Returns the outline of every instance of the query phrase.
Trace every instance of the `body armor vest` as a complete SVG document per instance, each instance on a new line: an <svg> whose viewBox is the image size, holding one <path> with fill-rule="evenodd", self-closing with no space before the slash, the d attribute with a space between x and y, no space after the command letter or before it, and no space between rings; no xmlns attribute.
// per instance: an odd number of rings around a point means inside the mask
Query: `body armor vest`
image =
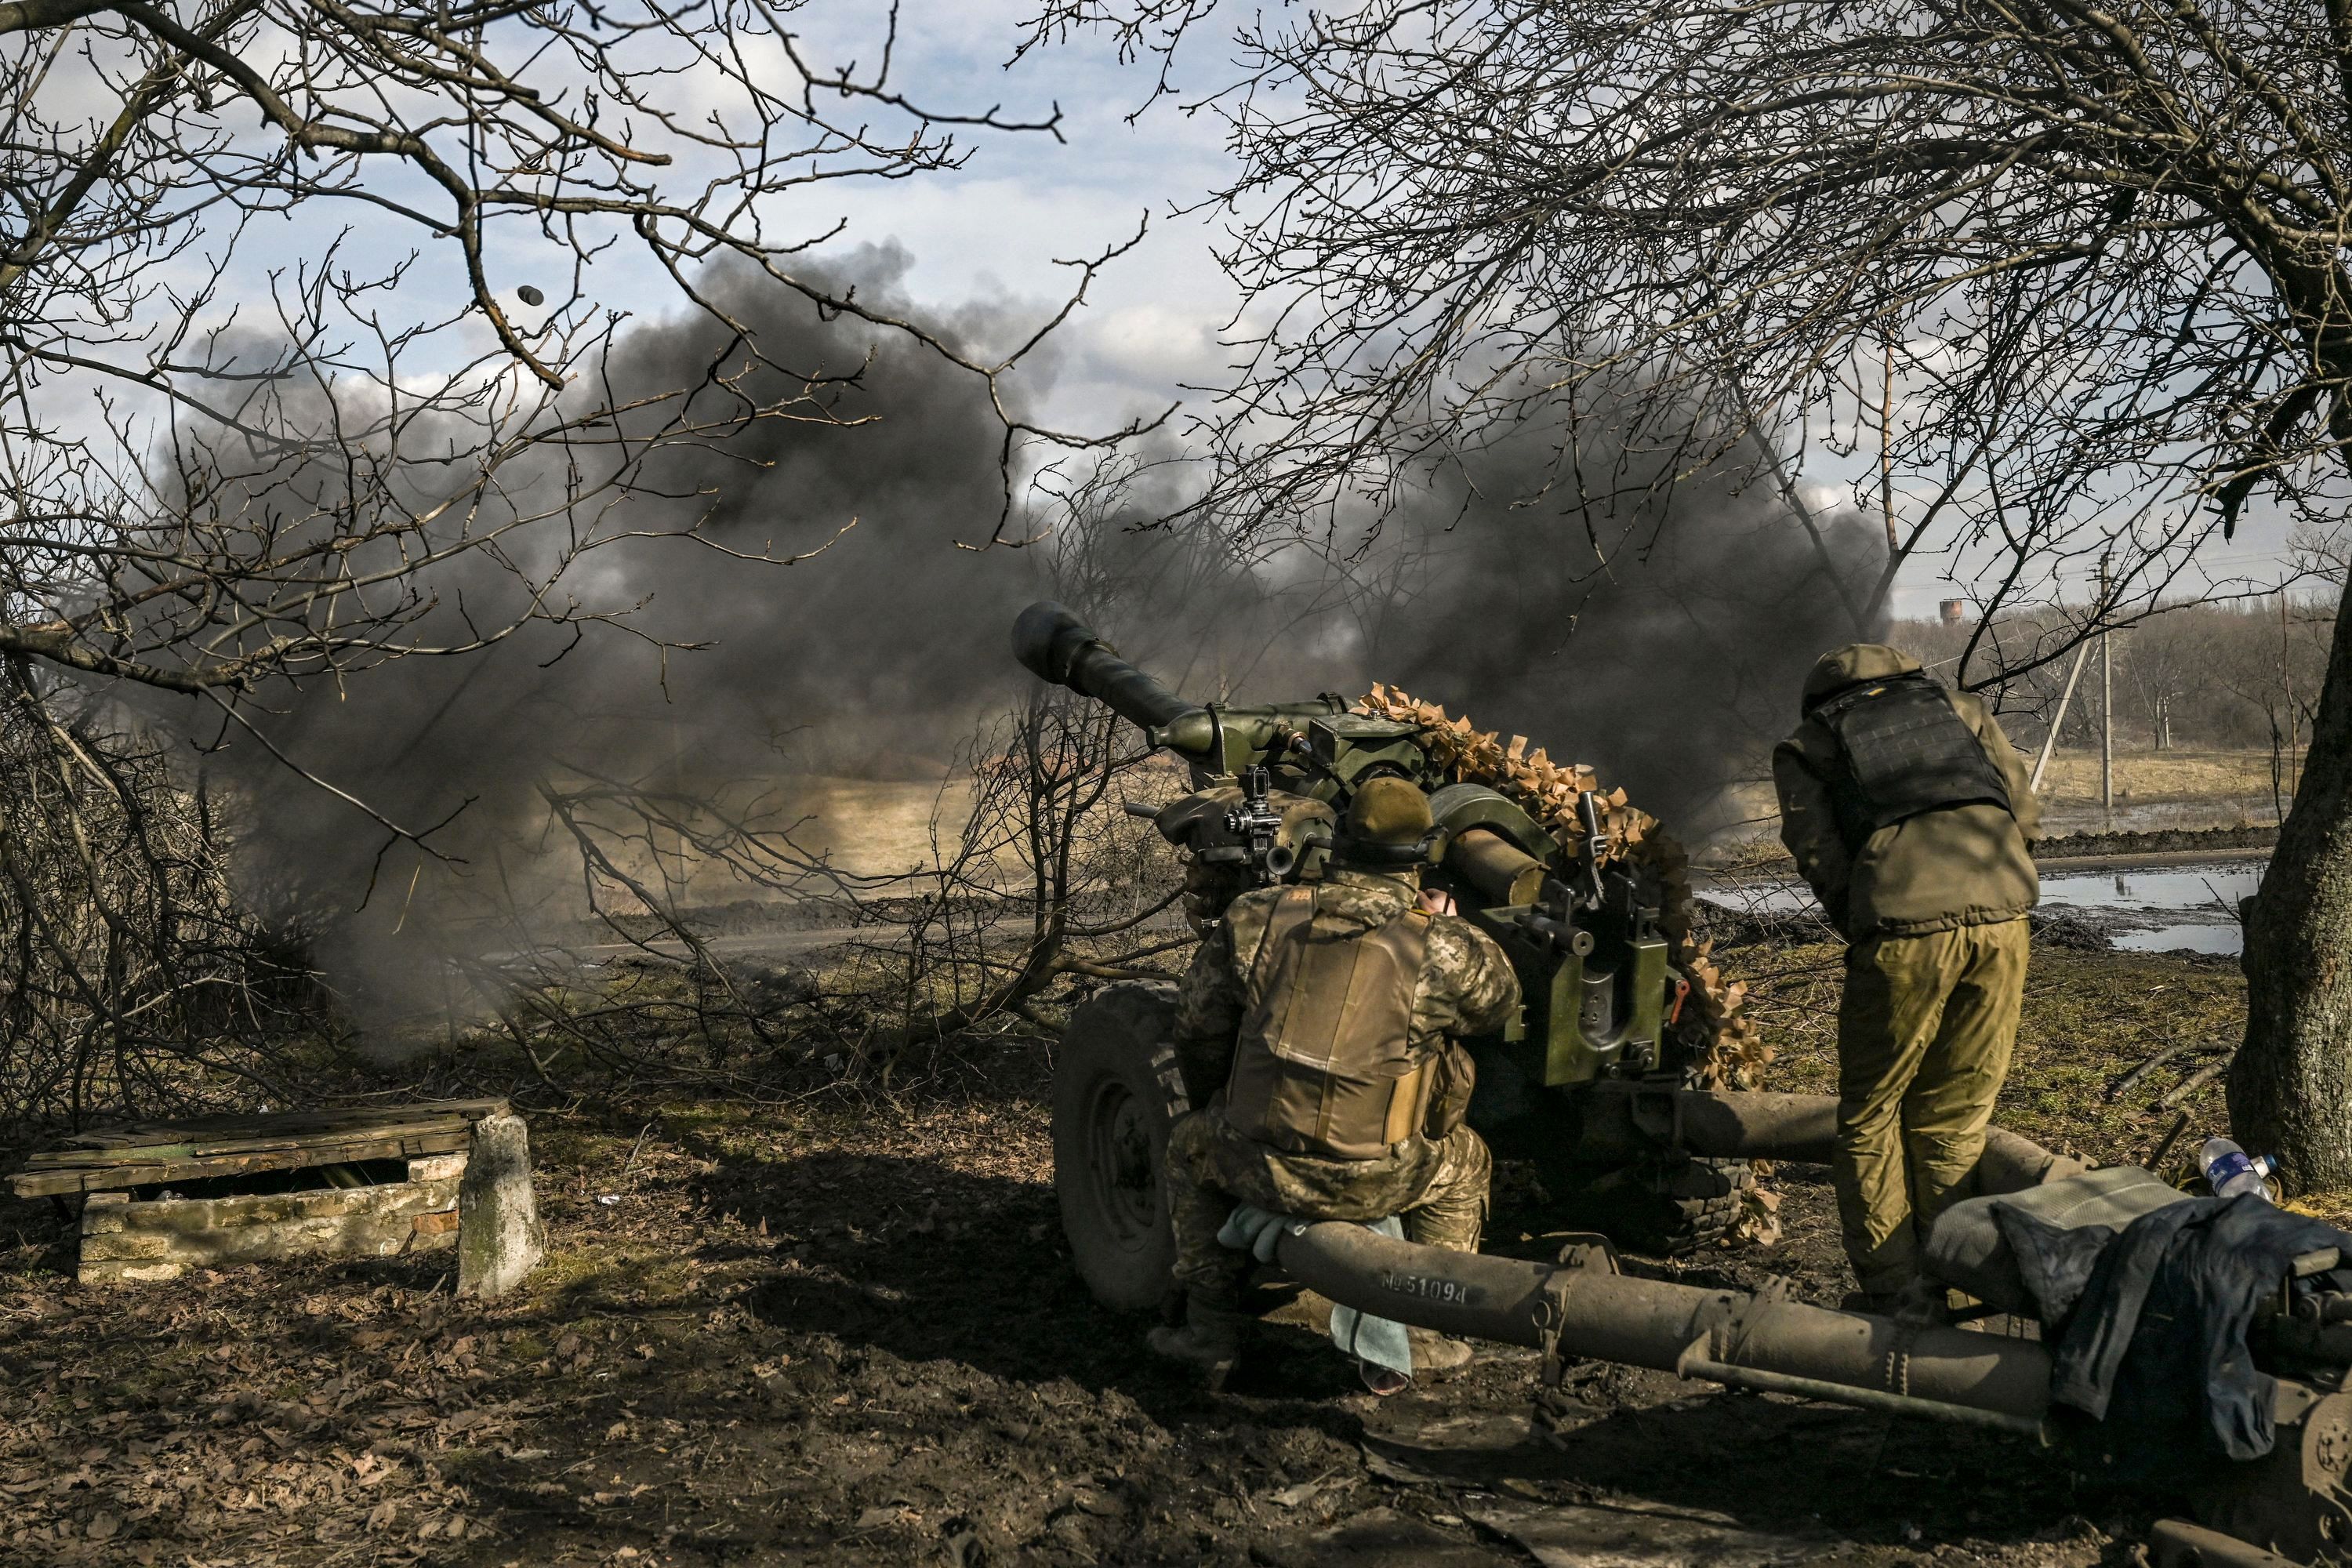
<svg viewBox="0 0 2352 1568"><path fill-rule="evenodd" d="M1408 1047L1413 997L1427 953L1430 916L1415 909L1370 931L1354 921L1318 923L1315 889L1298 886L1283 894L1250 965L1243 1021L1225 1094L1224 1117L1244 1137L1288 1152L1347 1160L1374 1159L1423 1129L1433 1074L1430 1059L1416 1060Z"/></svg>
<svg viewBox="0 0 2352 1568"><path fill-rule="evenodd" d="M1972 804L1989 804L2013 810L2006 780L1942 687L1924 673L1914 672L1864 684L1834 695L1813 708L1811 716L1827 727L1837 742L1846 774L1832 790L1839 824L1850 849L1857 850L1876 830L1927 811Z"/></svg>

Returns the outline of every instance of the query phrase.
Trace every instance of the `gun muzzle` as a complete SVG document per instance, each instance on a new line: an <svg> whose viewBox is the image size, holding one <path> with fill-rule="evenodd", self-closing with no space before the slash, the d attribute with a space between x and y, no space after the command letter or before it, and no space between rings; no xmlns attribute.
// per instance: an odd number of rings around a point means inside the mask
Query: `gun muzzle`
<svg viewBox="0 0 2352 1568"><path fill-rule="evenodd" d="M1057 602L1039 600L1019 615L1013 628L1013 652L1021 664L1041 679L1096 699L1147 731L1149 740L1191 756L1204 758L1217 746L1216 723L1207 710L1186 701L1122 658L1095 630Z"/></svg>

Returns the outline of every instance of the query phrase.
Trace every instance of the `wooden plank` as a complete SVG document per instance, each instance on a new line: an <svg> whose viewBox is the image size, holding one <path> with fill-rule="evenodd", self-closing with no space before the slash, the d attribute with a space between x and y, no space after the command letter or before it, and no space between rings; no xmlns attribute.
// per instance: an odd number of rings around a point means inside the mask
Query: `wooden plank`
<svg viewBox="0 0 2352 1568"><path fill-rule="evenodd" d="M71 1164L113 1163L219 1157L309 1148L329 1149L353 1141L383 1141L393 1137L467 1132L472 1123L454 1117L335 1130L287 1138L194 1139L176 1143L147 1143L104 1150L49 1151L26 1162L47 1169Z"/></svg>
<svg viewBox="0 0 2352 1568"><path fill-rule="evenodd" d="M37 1157L51 1162L132 1157L152 1150L169 1153L188 1149L199 1153L245 1152L369 1136L387 1136L408 1131L442 1131L471 1126L473 1119L445 1113L396 1118L380 1117L364 1121L319 1126L299 1125L275 1129L215 1130L180 1129L176 1137L148 1134L137 1140L45 1151Z"/></svg>
<svg viewBox="0 0 2352 1568"><path fill-rule="evenodd" d="M21 1171L9 1177L11 1187L19 1198L101 1191L181 1181L375 1159L405 1158L464 1152L470 1144L470 1131L433 1133L339 1144L328 1148L258 1152L245 1155L146 1163L101 1163L67 1168Z"/></svg>
<svg viewBox="0 0 2352 1568"><path fill-rule="evenodd" d="M274 1145L325 1135L342 1135L363 1131L382 1132L420 1127L442 1128L454 1121L470 1122L508 1110L503 1099L409 1102L394 1105L268 1113L219 1115L174 1121L120 1124L68 1135L64 1142L88 1150L121 1151L142 1146L191 1144L226 1152L230 1144Z"/></svg>
<svg viewBox="0 0 2352 1568"><path fill-rule="evenodd" d="M464 1152L470 1144L469 1132L443 1132L363 1141L303 1150L265 1151L249 1154L157 1163L133 1162L39 1173L43 1183L65 1180L79 1184L63 1190L96 1191L202 1178L378 1159L398 1159ZM28 1172L16 1180L22 1182L37 1174Z"/></svg>
<svg viewBox="0 0 2352 1568"><path fill-rule="evenodd" d="M152 1147L205 1147L209 1150L228 1150L232 1147L278 1147L325 1138L342 1138L410 1129L447 1129L451 1126L468 1126L473 1118L443 1114L411 1114L407 1117L375 1117L353 1121L281 1121L272 1126L178 1126L174 1129L145 1129L138 1135L110 1135L106 1138L68 1138L61 1150L44 1150L51 1157L69 1157L92 1152L116 1155Z"/></svg>
<svg viewBox="0 0 2352 1568"><path fill-rule="evenodd" d="M45 1151L28 1156L10 1184L18 1195L39 1195L365 1159L463 1151L478 1116L507 1112L504 1100L478 1100L217 1118L94 1130L68 1141L81 1146Z"/></svg>

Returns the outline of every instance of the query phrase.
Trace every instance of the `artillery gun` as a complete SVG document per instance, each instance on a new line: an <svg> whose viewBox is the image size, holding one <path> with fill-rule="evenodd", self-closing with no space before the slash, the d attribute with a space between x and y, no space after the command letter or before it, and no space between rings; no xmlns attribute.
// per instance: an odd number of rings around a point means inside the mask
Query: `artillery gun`
<svg viewBox="0 0 2352 1568"><path fill-rule="evenodd" d="M1132 807L1187 854L1187 910L1205 929L1243 889L1317 878L1347 802L1371 777L1400 776L1429 791L1434 826L1425 879L1504 948L1521 983L1523 1016L1498 1037L1465 1040L1478 1071L1468 1119L1499 1156L1532 1162L1563 1226L1600 1231L1641 1252L1678 1254L1725 1236L1738 1222L1751 1156L1826 1159L1835 1109L1830 1098L1706 1090L1696 1086L1709 1032L1681 1006L1690 988L1662 926L1671 891L1655 863L1612 850L1601 798L1587 790L1574 803L1580 832L1557 833L1497 789L1453 778L1421 725L1354 711L1339 697L1251 707L1187 702L1129 662L1078 616L1050 600L1030 605L1013 626L1013 653L1033 674L1104 702L1189 767L1191 792L1158 808ZM1153 1305L1164 1291L1172 1251L1158 1176L1170 1125L1217 1086L1184 1083L1171 1043L1174 999L1166 984L1130 982L1103 989L1071 1014L1053 1088L1057 1199L1076 1265L1098 1300L1119 1308Z"/></svg>
<svg viewBox="0 0 2352 1568"><path fill-rule="evenodd" d="M1431 1330L1541 1350L1548 1382L1585 1360L1612 1360L1737 1387L2012 1433L2045 1444L2072 1436L2051 1408L2052 1352L2036 1340L1799 1303L1777 1282L1753 1293L1626 1276L1609 1238L1654 1253L1684 1250L1724 1231L1752 1157L1826 1163L1834 1135L1834 1097L1698 1089L1689 1081L1706 1040L1675 1016L1684 988L1661 928L1666 889L1652 866L1603 852L1597 801L1579 799L1582 832L1567 844L1498 791L1451 778L1420 726L1353 711L1338 697L1254 708L1190 703L1164 689L1058 604L1033 604L1014 625L1014 653L1035 675L1103 701L1189 765L1191 792L1144 815L1187 854L1190 912L1205 924L1243 888L1315 878L1349 797L1371 776L1402 776L1431 791L1435 826L1426 877L1505 948L1522 984L1523 1017L1500 1038L1465 1041L1479 1067L1470 1119L1501 1155L1535 1160L1569 1226L1604 1233L1572 1238L1553 1264L1435 1249L1337 1222L1285 1226L1276 1241L1276 1267L1330 1301ZM2190 1493L2198 1521L2159 1520L2147 1544L2153 1568L2269 1568L2352 1563L2352 1297L2319 1289L2345 1259L2332 1249L2301 1258L2249 1333L2252 1361L2274 1377L2274 1447L2263 1459L2210 1464ZM1163 984L1108 986L1073 1011L1053 1090L1056 1192L1075 1260L1097 1299L1118 1308L1158 1304L1172 1251L1159 1178L1169 1125L1216 1086L1184 1084L1171 1042L1174 998ZM2054 1228L2124 1226L2185 1195L2139 1167L2094 1169L1993 1126L1965 1200L1939 1216L1923 1249L1926 1275L1994 1314L2028 1314L2033 1304L1993 1208L2004 1203Z"/></svg>

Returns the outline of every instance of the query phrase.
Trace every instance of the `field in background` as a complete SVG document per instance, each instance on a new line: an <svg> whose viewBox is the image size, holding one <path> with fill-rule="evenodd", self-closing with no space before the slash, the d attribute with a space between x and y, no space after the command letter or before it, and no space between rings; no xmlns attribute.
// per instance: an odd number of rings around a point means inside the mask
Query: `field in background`
<svg viewBox="0 0 2352 1568"><path fill-rule="evenodd" d="M2272 786L2272 757L2268 752L2171 750L2163 752L2116 753L2115 769L2117 803L2172 803L2258 797L2267 805ZM2049 801L2097 803L2100 791L2100 759L2096 751L2062 748L2053 757L2043 779L2042 794Z"/></svg>
<svg viewBox="0 0 2352 1568"><path fill-rule="evenodd" d="M794 815L803 821L794 837L807 848L827 852L843 870L869 875L895 873L931 863L934 823L950 852L971 800L969 779L919 782L877 781L810 775L784 781ZM2116 829L2216 827L2274 823L2268 751L2171 750L2116 753ZM2054 833L2096 831L2105 825L2099 800L2099 758L2095 750L2060 749L2045 774L2042 792L2047 829ZM1759 782L1736 791L1733 806L1740 823L1727 837L1775 837L1777 819L1770 785Z"/></svg>
<svg viewBox="0 0 2352 1568"><path fill-rule="evenodd" d="M894 874L933 863L933 822L941 835L940 853L952 854L955 837L966 820L972 797L968 775L929 781L873 781L805 774L782 782L794 816L803 822L793 837L804 848L827 854L839 869L864 875Z"/></svg>

